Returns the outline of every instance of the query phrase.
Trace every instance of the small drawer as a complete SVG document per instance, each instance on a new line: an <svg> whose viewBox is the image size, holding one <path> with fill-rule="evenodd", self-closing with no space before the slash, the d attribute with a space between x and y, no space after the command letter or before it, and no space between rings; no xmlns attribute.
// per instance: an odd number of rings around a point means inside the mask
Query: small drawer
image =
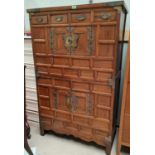
<svg viewBox="0 0 155 155"><path fill-rule="evenodd" d="M90 13L75 13L71 15L71 21L72 23L85 22L90 22Z"/></svg>
<svg viewBox="0 0 155 155"><path fill-rule="evenodd" d="M66 14L61 14L59 15L52 15L51 18L51 23L54 24L64 24L68 22L68 18Z"/></svg>
<svg viewBox="0 0 155 155"><path fill-rule="evenodd" d="M31 21L32 24L47 24L48 23L47 16L45 15L41 16L32 16Z"/></svg>
<svg viewBox="0 0 155 155"><path fill-rule="evenodd" d="M94 14L94 21L97 22L101 22L112 21L116 20L116 12L112 11L96 11Z"/></svg>

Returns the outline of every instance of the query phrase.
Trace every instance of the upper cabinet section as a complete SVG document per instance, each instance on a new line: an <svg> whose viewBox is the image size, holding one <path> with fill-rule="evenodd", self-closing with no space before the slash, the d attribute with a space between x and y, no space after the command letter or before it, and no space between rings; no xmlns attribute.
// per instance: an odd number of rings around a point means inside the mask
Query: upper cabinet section
<svg viewBox="0 0 155 155"><path fill-rule="evenodd" d="M43 8L39 9L40 8L34 9L28 9L27 12L30 13L31 26L32 25L44 25L44 27L46 23L48 25L65 24L78 24L80 23L85 24L89 24L94 22L94 24L100 22L112 22L117 20L117 13L118 13L122 12L127 13L127 11L124 5L124 2L122 1L118 1L120 2L111 2L100 4L91 4L74 6L60 7Z"/></svg>
<svg viewBox="0 0 155 155"><path fill-rule="evenodd" d="M95 23L93 24L100 22L109 22L116 21L117 19L117 10L111 9L94 9L92 10L86 10L82 12L76 11L69 11L68 13L64 12L53 12L46 14L38 15L36 14L31 16L31 24L34 25L43 25L48 24L48 25L73 24L90 24Z"/></svg>

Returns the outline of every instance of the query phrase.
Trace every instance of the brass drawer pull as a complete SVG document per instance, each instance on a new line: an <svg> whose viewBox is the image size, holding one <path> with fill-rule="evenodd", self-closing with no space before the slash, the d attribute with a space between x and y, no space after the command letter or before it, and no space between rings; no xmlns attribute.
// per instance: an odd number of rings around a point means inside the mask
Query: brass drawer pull
<svg viewBox="0 0 155 155"><path fill-rule="evenodd" d="M86 16L84 15L77 15L76 18L78 21L82 21L86 20Z"/></svg>
<svg viewBox="0 0 155 155"><path fill-rule="evenodd" d="M36 17L36 21L39 23L42 23L43 22L43 18L42 17L38 17L37 19Z"/></svg>
<svg viewBox="0 0 155 155"><path fill-rule="evenodd" d="M106 14L103 14L99 17L103 20L108 20L111 16L111 14L109 13L104 13Z"/></svg>
<svg viewBox="0 0 155 155"><path fill-rule="evenodd" d="M63 17L61 16L56 16L55 19L56 22L61 22L63 19Z"/></svg>

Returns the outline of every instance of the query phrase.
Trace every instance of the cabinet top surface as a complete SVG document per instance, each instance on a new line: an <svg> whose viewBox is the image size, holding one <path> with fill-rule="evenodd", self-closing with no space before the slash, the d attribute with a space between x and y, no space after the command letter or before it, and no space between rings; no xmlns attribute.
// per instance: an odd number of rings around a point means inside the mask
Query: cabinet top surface
<svg viewBox="0 0 155 155"><path fill-rule="evenodd" d="M111 7L120 7L122 12L127 13L127 11L128 13L127 8L124 1L114 1L116 2L111 2L97 3L91 4L77 5L67 6L51 7L41 8L37 8L27 9L27 12L30 13L37 13L42 12L55 11L72 10L87 9L96 8Z"/></svg>

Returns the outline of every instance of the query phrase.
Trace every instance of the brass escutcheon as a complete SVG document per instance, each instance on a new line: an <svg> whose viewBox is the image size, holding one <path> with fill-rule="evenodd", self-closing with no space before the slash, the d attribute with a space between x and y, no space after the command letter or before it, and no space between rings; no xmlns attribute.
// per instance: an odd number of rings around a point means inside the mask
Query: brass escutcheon
<svg viewBox="0 0 155 155"><path fill-rule="evenodd" d="M86 16L84 15L78 15L77 14L76 19L80 21L84 21L86 18Z"/></svg>
<svg viewBox="0 0 155 155"><path fill-rule="evenodd" d="M103 20L106 20L110 18L111 16L111 14L109 13L105 13L103 14L99 17Z"/></svg>
<svg viewBox="0 0 155 155"><path fill-rule="evenodd" d="M42 17L38 17L37 19L36 17L36 21L40 23L43 22L43 18Z"/></svg>
<svg viewBox="0 0 155 155"><path fill-rule="evenodd" d="M73 51L77 48L78 44L79 35L77 34L73 34L69 35L65 35L63 36L64 44L66 45L64 45L69 52Z"/></svg>
<svg viewBox="0 0 155 155"><path fill-rule="evenodd" d="M63 17L61 16L56 16L55 19L57 22L61 22L63 19Z"/></svg>
<svg viewBox="0 0 155 155"><path fill-rule="evenodd" d="M72 112L72 102L71 104L72 100L71 102L71 96L66 96L66 105L70 112L71 110Z"/></svg>

